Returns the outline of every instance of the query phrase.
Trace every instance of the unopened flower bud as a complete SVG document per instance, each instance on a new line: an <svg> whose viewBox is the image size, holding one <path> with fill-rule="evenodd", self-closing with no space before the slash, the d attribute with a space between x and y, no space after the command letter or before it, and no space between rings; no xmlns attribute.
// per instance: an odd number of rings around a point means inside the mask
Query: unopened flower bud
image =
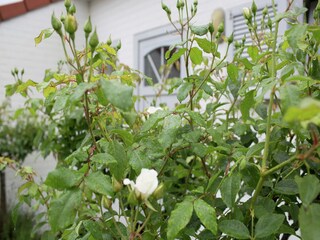
<svg viewBox="0 0 320 240"><path fill-rule="evenodd" d="M15 66L14 71L17 76L18 72L19 72L17 67L16 68Z"/></svg>
<svg viewBox="0 0 320 240"><path fill-rule="evenodd" d="M89 45L93 51L97 46L98 46L99 42L98 36L96 30L96 28L91 36L90 40L89 41Z"/></svg>
<svg viewBox="0 0 320 240"><path fill-rule="evenodd" d="M257 8L257 6L254 0L252 3L251 9L254 16L256 16Z"/></svg>
<svg viewBox="0 0 320 240"><path fill-rule="evenodd" d="M184 1L182 0L178 1L180 2L180 7L183 8L184 6Z"/></svg>
<svg viewBox="0 0 320 240"><path fill-rule="evenodd" d="M138 200L134 190L130 191L130 192L128 196L128 200L127 198L128 203L132 205L136 205L138 204Z"/></svg>
<svg viewBox="0 0 320 240"><path fill-rule="evenodd" d="M64 22L65 30L70 34L74 34L76 32L78 25L76 19L73 15L68 14Z"/></svg>
<svg viewBox="0 0 320 240"><path fill-rule="evenodd" d="M65 16L63 15L60 16L60 20L63 24L65 20Z"/></svg>
<svg viewBox="0 0 320 240"><path fill-rule="evenodd" d="M218 27L218 31L219 33L223 33L224 31L224 24L225 23L221 22Z"/></svg>
<svg viewBox="0 0 320 240"><path fill-rule="evenodd" d="M119 41L116 47L118 51L119 50L120 50L122 46L122 45L121 41Z"/></svg>
<svg viewBox="0 0 320 240"><path fill-rule="evenodd" d="M241 46L241 45L237 40L235 43L235 48L240 48Z"/></svg>
<svg viewBox="0 0 320 240"><path fill-rule="evenodd" d="M101 199L104 208L109 209L111 208L112 204L112 200L109 198L105 196L102 196L102 201Z"/></svg>
<svg viewBox="0 0 320 240"><path fill-rule="evenodd" d="M315 10L319 12L320 10L320 2L318 2L318 4L316 6Z"/></svg>
<svg viewBox="0 0 320 240"><path fill-rule="evenodd" d="M56 17L54 13L53 12L51 19L51 23L54 30L60 35L63 33L61 31L62 25L61 21L57 18Z"/></svg>
<svg viewBox="0 0 320 240"><path fill-rule="evenodd" d="M24 75L24 71L25 72L23 68L21 71L21 75Z"/></svg>
<svg viewBox="0 0 320 240"><path fill-rule="evenodd" d="M177 4L176 5L177 9L180 9L180 2L181 1L177 0Z"/></svg>
<svg viewBox="0 0 320 240"><path fill-rule="evenodd" d="M91 19L90 16L86 22L85 21L84 30L86 38L88 38L89 35L92 31L92 26Z"/></svg>
<svg viewBox="0 0 320 240"><path fill-rule="evenodd" d="M65 6L67 11L68 11L68 10L71 5L71 0L65 0L64 3Z"/></svg>
<svg viewBox="0 0 320 240"><path fill-rule="evenodd" d="M270 17L268 17L268 21L267 24L270 30L272 29L272 21Z"/></svg>
<svg viewBox="0 0 320 240"><path fill-rule="evenodd" d="M233 42L234 38L234 33L232 33L228 38L227 40L229 45L230 44Z"/></svg>
<svg viewBox="0 0 320 240"><path fill-rule="evenodd" d="M243 9L243 14L244 18L248 20L250 23L252 19L252 13L250 9L246 7L244 8Z"/></svg>
<svg viewBox="0 0 320 240"><path fill-rule="evenodd" d="M76 12L76 8L74 4L73 4L69 7L68 12L69 14L74 15Z"/></svg>
<svg viewBox="0 0 320 240"><path fill-rule="evenodd" d="M112 184L113 190L114 192L118 192L123 188L123 184L122 183L118 181L113 177L112 180Z"/></svg>
<svg viewBox="0 0 320 240"><path fill-rule="evenodd" d="M263 16L266 16L268 14L268 10L267 5L263 10L262 12Z"/></svg>
<svg viewBox="0 0 320 240"><path fill-rule="evenodd" d="M156 189L153 194L153 196L157 199L159 199L163 197L164 193L164 185L162 182Z"/></svg>
<svg viewBox="0 0 320 240"><path fill-rule="evenodd" d="M214 33L214 26L212 22L210 22L208 26L208 29L211 35L212 34Z"/></svg>
<svg viewBox="0 0 320 240"><path fill-rule="evenodd" d="M194 4L193 2L194 6L196 6L198 5L198 0L194 0Z"/></svg>
<svg viewBox="0 0 320 240"><path fill-rule="evenodd" d="M111 36L110 34L107 41L107 45L111 46L112 42Z"/></svg>

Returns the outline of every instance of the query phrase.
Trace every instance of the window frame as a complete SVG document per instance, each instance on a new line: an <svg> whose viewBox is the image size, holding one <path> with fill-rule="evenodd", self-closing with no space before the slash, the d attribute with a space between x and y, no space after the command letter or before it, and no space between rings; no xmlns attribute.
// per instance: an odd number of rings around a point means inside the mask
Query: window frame
<svg viewBox="0 0 320 240"><path fill-rule="evenodd" d="M158 48L163 47L169 47L174 44L180 43L181 41L180 35L179 35L171 24L159 27L139 33L134 36L134 64L136 69L143 73L145 65L144 62L145 56L152 51ZM155 97L155 91L153 86L148 86L144 85L143 78L142 81L136 89L135 92L138 96L142 96L148 99ZM161 96L161 100L169 105L176 97L176 93L170 94L163 92ZM182 78L186 75L184 67L180 67L180 77ZM140 109L144 107L144 103L141 101L139 101L138 108ZM182 56L180 59L180 65L184 66L184 61Z"/></svg>

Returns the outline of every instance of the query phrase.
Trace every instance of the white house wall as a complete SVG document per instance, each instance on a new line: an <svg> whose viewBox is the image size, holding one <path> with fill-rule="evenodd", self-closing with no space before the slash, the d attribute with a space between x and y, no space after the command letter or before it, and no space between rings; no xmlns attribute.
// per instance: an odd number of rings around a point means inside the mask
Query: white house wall
<svg viewBox="0 0 320 240"><path fill-rule="evenodd" d="M56 69L58 61L64 59L63 49L60 43L60 39L55 33L49 39L45 40L36 47L34 42L34 38L39 35L41 30L51 27L51 15L53 10L58 17L64 10L63 0L61 1L27 13L23 15L0 23L0 104L5 98L5 85L15 83L10 71L15 67L21 70L23 67L25 70L24 80L31 79L39 83L43 79L45 70L49 68ZM35 169L38 179L46 177L48 172L54 169L56 163L53 157L51 156L44 160L39 153L33 153L28 156L24 164L30 166ZM17 188L22 184L20 178L15 176L15 172L7 168L6 173L7 205L12 206L16 201ZM77 1L77 19L81 27L89 15L88 3L84 1ZM13 108L22 107L24 100L22 97L14 96L11 101ZM81 34L76 44L80 47L84 47L83 40L85 35ZM79 27L79 33L83 29Z"/></svg>
<svg viewBox="0 0 320 240"><path fill-rule="evenodd" d="M63 2L61 1L26 13L22 15L0 23L0 103L5 99L5 91L4 86L8 84L12 84L14 80L11 74L11 70L16 66L20 71L23 67L25 70L24 80L31 79L37 82L40 82L44 76L44 70L50 68L55 70L58 61L64 59L63 49L60 43L60 39L55 33L48 39L35 46L34 39L44 29L51 27L51 15L54 10L56 16L60 16L62 12L65 12ZM77 18L81 27L89 14L88 3L84 1L77 1ZM14 107L20 107L24 104L22 98L15 97L13 103ZM77 41L79 46L81 41Z"/></svg>
<svg viewBox="0 0 320 240"><path fill-rule="evenodd" d="M114 40L121 40L122 44L122 48L119 54L120 61L130 66L135 67L136 65L134 53L134 38L135 34L154 29L154 28L164 26L169 24L166 14L162 9L160 0L128 0L124 1L110 0L95 0L90 3L90 12L93 24L96 25L100 40L106 41L110 34ZM220 8L226 9L245 3L249 3L251 6L251 0L199 0L197 17L191 22L198 25L209 23L213 10ZM162 0L172 11L172 18L173 20L177 19L176 5L176 1L172 0ZM194 1L190 1L191 4Z"/></svg>

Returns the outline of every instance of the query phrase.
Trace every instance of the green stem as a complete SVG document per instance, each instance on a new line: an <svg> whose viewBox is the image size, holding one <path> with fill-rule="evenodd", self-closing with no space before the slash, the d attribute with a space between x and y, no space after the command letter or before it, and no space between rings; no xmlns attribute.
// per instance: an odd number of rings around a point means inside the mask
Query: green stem
<svg viewBox="0 0 320 240"><path fill-rule="evenodd" d="M153 211L149 211L148 215L147 216L147 217L142 225L138 228L137 233L138 234L143 230L145 226L148 222L151 216L152 212Z"/></svg>
<svg viewBox="0 0 320 240"><path fill-rule="evenodd" d="M262 170L266 169L267 165L267 161L269 154L270 139L271 131L271 130L272 110L273 106L275 92L276 88L276 83L271 91L268 109L267 123L266 130L266 138L264 147L264 151L262 161ZM276 52L277 40L279 24L279 21L276 21L275 25L275 29L273 42L272 53L272 60L271 79L276 82Z"/></svg>

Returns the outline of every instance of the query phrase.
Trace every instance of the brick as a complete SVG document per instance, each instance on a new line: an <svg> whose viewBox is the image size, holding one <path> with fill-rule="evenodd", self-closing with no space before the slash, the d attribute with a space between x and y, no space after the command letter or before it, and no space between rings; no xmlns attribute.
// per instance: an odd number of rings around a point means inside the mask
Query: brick
<svg viewBox="0 0 320 240"><path fill-rule="evenodd" d="M2 20L6 20L23 14L27 12L26 6L25 6L24 2L16 2L18 3L7 4L9 5L4 5L0 7L0 12L1 18Z"/></svg>

